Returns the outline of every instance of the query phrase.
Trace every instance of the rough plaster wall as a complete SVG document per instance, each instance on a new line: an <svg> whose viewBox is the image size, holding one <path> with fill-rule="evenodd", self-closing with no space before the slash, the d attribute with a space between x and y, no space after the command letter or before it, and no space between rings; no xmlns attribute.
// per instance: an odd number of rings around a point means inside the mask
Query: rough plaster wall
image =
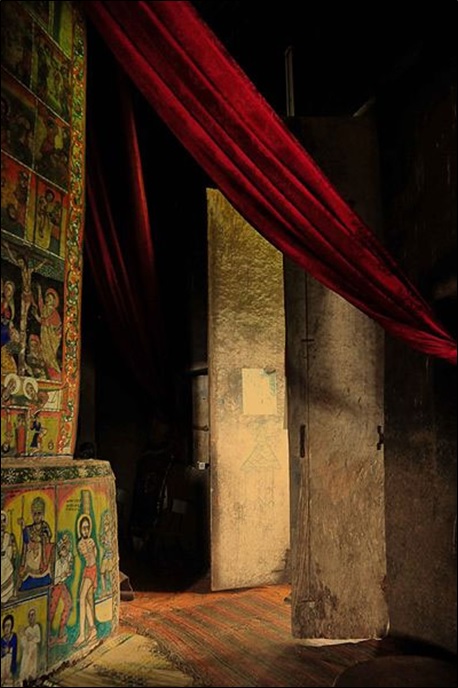
<svg viewBox="0 0 458 688"><path fill-rule="evenodd" d="M213 589L245 587L278 582L284 579L286 554L289 547L289 488L285 396L284 352L285 338L282 256L240 217L218 191L208 190L209 264L209 384L210 392L212 583ZM250 384L250 375L259 376L259 387ZM263 400L268 404L262 413Z"/></svg>
<svg viewBox="0 0 458 688"><path fill-rule="evenodd" d="M421 355L390 339L387 343L386 376L386 522L387 533L388 595L392 633L439 645L456 652L456 550L453 542L454 520L456 516L456 368ZM408 85L402 84L388 103L382 103L380 118L385 155L384 162L386 222L387 241L414 282L422 287L427 297L431 297L431 277L441 259L453 256L456 245L456 90L439 88L433 80L423 82L422 91L413 96ZM456 296L450 303L448 326L456 328ZM391 102L396 102L395 112L391 108Z"/></svg>

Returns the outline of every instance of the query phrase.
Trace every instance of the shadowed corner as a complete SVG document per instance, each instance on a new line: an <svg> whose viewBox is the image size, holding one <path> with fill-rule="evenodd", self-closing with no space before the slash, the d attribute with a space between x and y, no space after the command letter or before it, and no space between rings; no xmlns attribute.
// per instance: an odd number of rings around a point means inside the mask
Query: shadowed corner
<svg viewBox="0 0 458 688"><path fill-rule="evenodd" d="M363 662L358 663L346 669L336 678L333 685L337 688L357 687L362 686L383 687L450 688L457 686L457 675L456 654L440 647L411 637L391 635L385 639L380 648L381 652L379 656ZM387 643L392 645L392 651L387 654L382 654L383 648Z"/></svg>

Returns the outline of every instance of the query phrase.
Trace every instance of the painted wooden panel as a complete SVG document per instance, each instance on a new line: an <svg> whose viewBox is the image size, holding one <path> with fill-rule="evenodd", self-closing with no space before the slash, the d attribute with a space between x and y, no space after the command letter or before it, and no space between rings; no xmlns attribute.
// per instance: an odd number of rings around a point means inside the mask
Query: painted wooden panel
<svg viewBox="0 0 458 688"><path fill-rule="evenodd" d="M289 547L289 481L285 400L285 333L282 255L241 218L219 191L208 190L208 205L209 275L209 374L211 497L211 565L213 589L238 588L284 581Z"/></svg>
<svg viewBox="0 0 458 688"><path fill-rule="evenodd" d="M85 25L75 5L69 2L16 2L5 0L1 3L1 44L2 60L1 89L2 111L1 163L2 175L1 224L2 263L1 364L2 401L1 406L1 449L4 457L73 455L75 441L79 393L80 306L84 199L85 81Z"/></svg>

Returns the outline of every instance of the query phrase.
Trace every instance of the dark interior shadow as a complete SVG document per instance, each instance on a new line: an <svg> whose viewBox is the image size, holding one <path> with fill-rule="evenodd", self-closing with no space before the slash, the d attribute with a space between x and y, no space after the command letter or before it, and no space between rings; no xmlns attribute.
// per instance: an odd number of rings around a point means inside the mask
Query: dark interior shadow
<svg viewBox="0 0 458 688"><path fill-rule="evenodd" d="M375 649L373 657L349 664L336 676L332 686L336 688L353 688L365 686L379 687L414 688L455 688L457 681L456 654L436 645L411 637L392 634L382 639Z"/></svg>
<svg viewBox="0 0 458 688"><path fill-rule="evenodd" d="M380 653L384 655L392 653L406 655L414 655L418 656L429 657L443 661L455 663L457 658L456 654L438 645L421 640L417 638L405 635L395 634L391 634L384 638L380 642Z"/></svg>

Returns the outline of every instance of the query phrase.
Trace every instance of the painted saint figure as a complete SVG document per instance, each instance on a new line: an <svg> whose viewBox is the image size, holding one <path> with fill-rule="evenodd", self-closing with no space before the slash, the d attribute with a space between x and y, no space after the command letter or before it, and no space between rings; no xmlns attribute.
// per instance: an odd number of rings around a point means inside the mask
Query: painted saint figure
<svg viewBox="0 0 458 688"><path fill-rule="evenodd" d="M1 316L1 369L3 374L13 373L17 373L17 364L14 355L19 347L20 337L19 332L16 328L14 323L15 313L15 302L14 297L16 289L14 282L10 280L2 281Z"/></svg>
<svg viewBox="0 0 458 688"><path fill-rule="evenodd" d="M20 679L22 682L31 680L37 677L39 670L39 648L41 641L41 628L36 619L36 612L35 608L30 608L28 612L28 625L24 630L23 634L20 639L22 653L20 663Z"/></svg>
<svg viewBox="0 0 458 688"><path fill-rule="evenodd" d="M43 194L38 197L37 206L37 228L39 237L44 245L45 249L48 247L50 236L50 214L55 196L53 189L47 188Z"/></svg>
<svg viewBox="0 0 458 688"><path fill-rule="evenodd" d="M17 416L17 421L15 429L16 447L16 456L23 456L26 452L26 436L27 432L26 423L26 413L20 412Z"/></svg>
<svg viewBox="0 0 458 688"><path fill-rule="evenodd" d="M21 385L20 379L17 374L13 373L6 374L1 387L1 395L2 407L8 406L12 404L14 400L15 395L17 395L20 389Z"/></svg>
<svg viewBox="0 0 458 688"><path fill-rule="evenodd" d="M10 261L20 269L22 278L21 307L19 333L19 343L18 364L17 371L20 376L25 375L26 369L25 357L27 338L27 319L29 310L34 302L32 290L32 276L34 272L38 272L48 261L44 259L37 263L23 252L12 250L9 243L2 241L2 246L5 250L6 255Z"/></svg>
<svg viewBox="0 0 458 688"><path fill-rule="evenodd" d="M43 427L40 417L40 411L36 411L34 414L30 423L30 429L33 433L30 445L31 452L35 454L39 454L42 450L42 438L47 432L46 428Z"/></svg>
<svg viewBox="0 0 458 688"><path fill-rule="evenodd" d="M2 407L5 411L5 426L4 437L2 440L2 454L10 451L13 447L13 430L12 413L9 406L12 404L13 400L14 389L18 389L15 382L10 376L14 374L9 374L1 384L1 401Z"/></svg>
<svg viewBox="0 0 458 688"><path fill-rule="evenodd" d="M46 379L46 367L43 355L41 341L39 336L35 334L30 334L28 340L28 346L26 352L26 371L35 378Z"/></svg>
<svg viewBox="0 0 458 688"><path fill-rule="evenodd" d="M100 533L100 541L103 547L103 553L100 568L102 587L102 594L106 594L111 588L111 575L114 565L113 536L113 521L108 510L102 513Z"/></svg>
<svg viewBox="0 0 458 688"><path fill-rule="evenodd" d="M94 597L97 584L97 549L95 541L91 536L92 524L91 518L88 514L84 514L79 518L78 525L79 540L78 543L78 551L83 562L83 567L79 589L79 605L80 609L79 628L79 634L74 645L79 645L85 642L96 638L97 634L95 623L95 602ZM86 622L88 628L86 633Z"/></svg>
<svg viewBox="0 0 458 688"><path fill-rule="evenodd" d="M50 564L52 559L53 547L51 541L52 533L49 525L44 519L45 503L43 497L35 497L32 502L32 512L33 522L24 526L24 519L20 517L19 522L22 528L23 541L20 568L19 566L20 591L28 590L51 584Z"/></svg>
<svg viewBox="0 0 458 688"><path fill-rule="evenodd" d="M57 545L57 555L54 574L54 584L51 591L49 612L52 625L56 615L59 603L62 602L62 609L58 627L58 636L50 638L50 644L67 642L67 625L72 609L72 597L68 586L73 570L73 560L72 545L68 534L64 533L59 539Z"/></svg>
<svg viewBox="0 0 458 688"><path fill-rule="evenodd" d="M27 206L28 190L30 178L29 173L21 170L18 174L16 186L13 194L16 200L17 204L15 207L15 218L14 233L22 237L24 236L25 230L26 214Z"/></svg>
<svg viewBox="0 0 458 688"><path fill-rule="evenodd" d="M16 686L17 662L17 651L18 645L17 634L13 631L14 625L14 616L8 613L4 618L2 622L1 651L1 686Z"/></svg>
<svg viewBox="0 0 458 688"><path fill-rule="evenodd" d="M59 296L56 290L52 288L47 289L43 298L42 292L40 283L38 285L38 311L34 306L33 313L41 327L40 332L40 337L43 357L45 364L48 379L55 380L60 379L61 373L61 369L57 358L62 336L62 320L57 308L59 304Z"/></svg>
<svg viewBox="0 0 458 688"><path fill-rule="evenodd" d="M1 605L5 603L14 595L15 589L15 563L18 551L15 535L7 530L8 522L7 513L2 510L1 513Z"/></svg>
<svg viewBox="0 0 458 688"><path fill-rule="evenodd" d="M15 314L15 303L14 299L15 289L15 284L10 280L2 281L1 310L1 346L3 346L11 340L10 329L14 322Z"/></svg>

